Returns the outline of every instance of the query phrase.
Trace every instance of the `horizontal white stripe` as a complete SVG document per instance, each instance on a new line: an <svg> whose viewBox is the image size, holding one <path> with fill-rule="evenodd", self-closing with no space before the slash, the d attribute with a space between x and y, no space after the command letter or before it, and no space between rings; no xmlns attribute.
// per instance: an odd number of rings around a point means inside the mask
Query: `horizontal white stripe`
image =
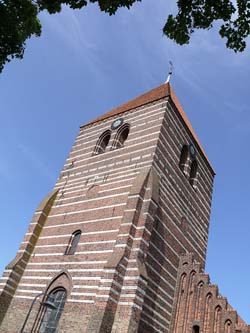
<svg viewBox="0 0 250 333"><path fill-rule="evenodd" d="M14 298L18 298L27 299L32 299L33 301L34 297L35 296L26 296L18 295L14 295Z"/></svg>
<svg viewBox="0 0 250 333"><path fill-rule="evenodd" d="M144 162L139 162L135 164L129 164L129 169L128 166L120 168L116 168L115 170L112 170L112 174L106 172L108 171L106 170L97 173L93 173L93 171L88 171L92 174L89 174L87 172L83 172L87 174L87 175L75 178L76 179L66 179L66 184L65 182L65 178L60 184L59 182L55 185L54 189L61 189L61 187L64 191L68 190L67 191L78 188L82 188L83 184L87 181L88 181L88 187L91 185L95 184L99 184L104 181L104 177L108 177L108 180L116 180L116 184L117 183L128 180L127 179L126 177L136 176L139 172L136 168L140 168L144 166L145 168L152 165L152 161L142 161ZM125 176L125 179L118 181L118 179L124 178ZM104 183L107 184L111 184L108 182ZM129 163L129 159L128 158L127 163ZM125 160L124 163L126 162Z"/></svg>
<svg viewBox="0 0 250 333"><path fill-rule="evenodd" d="M132 145L122 147L123 152L122 153L123 157L128 156L129 156L131 160L131 155L134 154L138 155L140 153L146 150L155 149L157 143L158 137L155 137L155 138ZM78 170L82 168L87 165L89 167L100 163L105 164L105 168L108 167L112 167L116 164L114 163L106 165L110 160L110 154L114 154L114 152L118 151L118 149L116 150L106 151L104 156L105 156L102 161L98 160L95 161L90 163L87 163L88 160L92 160L99 156L100 155L95 155L88 158L78 159L78 163L83 161L83 164L78 166L79 167L74 167L72 174L73 174ZM143 148L131 151L131 148L135 148L134 147L143 145L148 143L152 143L153 141L156 144L149 146ZM69 176L64 174L68 174L69 170L65 170L61 171L61 174L64 175L62 178L68 177ZM64 165L67 166L67 164ZM92 169L88 170L89 171Z"/></svg>
<svg viewBox="0 0 250 333"><path fill-rule="evenodd" d="M97 251L87 251L75 252L74 255L85 254L94 254L107 253L111 253L114 251L112 250L101 250ZM60 256L65 255L65 252L61 252L63 253L36 253L35 256L37 257L46 256L44 257L49 256Z"/></svg>
<svg viewBox="0 0 250 333"><path fill-rule="evenodd" d="M139 306L133 302L128 302L122 301L124 302L120 301L119 302L118 304L121 305L123 305L135 307L139 309L139 310L143 309L141 308L143 307Z"/></svg>
<svg viewBox="0 0 250 333"><path fill-rule="evenodd" d="M0 281L3 280L8 280L8 282L12 282L15 286L17 283L17 281L12 279L13 278L7 277L1 277Z"/></svg>
<svg viewBox="0 0 250 333"><path fill-rule="evenodd" d="M92 140L84 142L85 148L77 149L71 152L70 156L66 159L65 167L72 167L73 169L78 162L79 158L89 156L94 157L97 155L92 155L94 149L96 145L96 140L98 140L97 136L95 134L95 138ZM139 140L141 141L146 138L152 136L158 137L160 132L159 130L157 131L153 131L156 127L158 130L160 126L159 122L157 125L153 126L147 128L146 131L152 130L149 134L141 135L139 134L144 133L145 133L145 129L144 129L137 131L133 131L132 135L130 135L126 141L126 145L133 146L134 146L133 142L135 142ZM113 145L109 145L105 151L105 153L110 152L108 151L113 151L112 146ZM157 121L164 119L161 115L160 117L158 117ZM72 160L74 161L73 166L73 168L72 165ZM80 154L75 154L75 153L79 153ZM85 153L83 152L86 151ZM97 156L99 155L98 153ZM87 157L86 160L88 159Z"/></svg>
<svg viewBox="0 0 250 333"><path fill-rule="evenodd" d="M98 241L88 242L84 242L78 243L78 246L92 245L101 244L107 244L114 243L117 241L115 240L108 240L104 241ZM64 247L68 246L68 243L64 243L66 244L53 244L41 245L37 245L36 248L48 248L53 247L51 248L56 247Z"/></svg>
<svg viewBox="0 0 250 333"><path fill-rule="evenodd" d="M139 127L134 125L137 124L137 123L142 126L145 130L144 122L142 125L142 120L146 123L147 118L151 118L155 115L154 119L159 115L161 115L160 111L165 112L166 108L165 101L161 101L163 102L152 104L154 105L146 105L140 106L140 110L129 110L124 113L123 114L124 119L125 123L127 122L131 123L133 120L133 126L137 127ZM110 125L106 125L109 127L105 128L104 129L103 122L98 122L100 123L95 123L93 127L87 129L84 125L80 128L83 130L83 134L79 134L77 138L76 142L82 141L83 139L88 139L91 136L92 132L94 137L93 140L96 139L96 134L100 129L100 134L104 132L107 129L109 129ZM111 122L114 117L110 117L110 122ZM84 144L86 141L84 140ZM160 106L159 108L157 107Z"/></svg>
<svg viewBox="0 0 250 333"><path fill-rule="evenodd" d="M33 283L35 284L25 283L20 283L19 286L20 288L20 286L25 287L46 287L46 284L37 284Z"/></svg>
<svg viewBox="0 0 250 333"><path fill-rule="evenodd" d="M170 322L161 315L160 315L158 311L153 309L153 308L145 303L144 302L143 307L147 309L151 312L153 312L154 315L159 318L168 325L169 325ZM145 314L145 311L143 311L143 314Z"/></svg>
<svg viewBox="0 0 250 333"><path fill-rule="evenodd" d="M22 293L26 293L30 294L28 293L34 294L38 294L42 292L42 290L27 290L23 289L25 290L21 289L17 289L17 292Z"/></svg>
<svg viewBox="0 0 250 333"><path fill-rule="evenodd" d="M4 289L0 289L0 292L4 293L12 297L13 295L13 294Z"/></svg>
<svg viewBox="0 0 250 333"><path fill-rule="evenodd" d="M67 302L78 303L85 303L90 304L96 302L93 300L82 300L72 299L68 299Z"/></svg>
<svg viewBox="0 0 250 333"><path fill-rule="evenodd" d="M6 269L6 271L5 269L3 273L9 273L14 275L18 277L18 279L21 275L22 274L18 274L18 273L11 269ZM23 267L22 269L19 265L19 270L20 268L23 272Z"/></svg>
<svg viewBox="0 0 250 333"><path fill-rule="evenodd" d="M124 120L125 123L129 123L133 122L133 129L142 127L142 130L135 133L143 132L145 129L145 125L150 122L147 119L153 118L154 122L158 115L162 116L160 111L165 112L167 106L163 106L159 103L154 105L145 107L140 109L140 112L136 115L134 114L135 110L133 110L133 115L130 110L123 114ZM94 126L90 128L82 127L82 131L78 135L76 141L75 139L74 147L78 146L83 145L87 142L88 146L88 140L93 137L90 142L94 141L95 142L100 135L111 127L107 124L107 128L103 122L94 124ZM110 122L111 122L114 117L110 117ZM84 143L77 143L82 141Z"/></svg>
<svg viewBox="0 0 250 333"><path fill-rule="evenodd" d="M128 192L123 192L118 194L118 193L114 195L109 195L101 197L97 197L92 199L85 199L80 201L80 200L76 202L75 201L73 202L62 204L58 205L60 206L55 206L54 209L58 208L57 207L61 208L62 207L75 206L77 204L87 203L92 202L104 200L108 198L115 198L121 196L126 196L130 193ZM74 198L78 198L79 196L75 197ZM74 199L73 198L69 198L72 199ZM33 224L35 224L34 222Z"/></svg>
<svg viewBox="0 0 250 333"><path fill-rule="evenodd" d="M108 218L102 218L93 220L83 221L67 223L52 225L48 226L44 226L44 229L56 228L61 227L65 227L75 225L82 224L80 225L85 224L96 223L100 222L100 223L108 221L112 221L118 219L122 219L123 216L115 216Z"/></svg>
<svg viewBox="0 0 250 333"><path fill-rule="evenodd" d="M75 285L74 284L73 289L97 289L98 287L98 285L92 286L94 285Z"/></svg>
<svg viewBox="0 0 250 333"><path fill-rule="evenodd" d="M118 203L120 204L115 204L111 205L98 207L92 208L76 211L67 212L67 216L82 213L94 211L117 207L124 206L127 204L125 203ZM55 217L61 216L65 216L65 212L57 214L52 214L48 216L48 219Z"/></svg>
<svg viewBox="0 0 250 333"><path fill-rule="evenodd" d="M108 261L104 260L98 261L98 260L96 261L79 261L72 262L41 262L37 263L31 262L28 264L28 266L33 265L40 265L38 266L45 265L59 265L63 266L74 265L90 265L94 264L95 265L100 264L104 264Z"/></svg>
<svg viewBox="0 0 250 333"><path fill-rule="evenodd" d="M154 325L153 327L153 325L148 323L145 319L141 318L140 317L140 321L144 322L144 323L152 328L153 328L154 332L161 333L163 332L163 331L156 329ZM165 330L166 329L165 326L159 324L159 326L160 326Z"/></svg>
<svg viewBox="0 0 250 333"><path fill-rule="evenodd" d="M119 231L119 229L110 229L108 230L101 231L89 232L84 232L84 235L89 235L100 234L111 233L115 233ZM44 236L41 236L40 239L44 239L57 238L67 237L71 237L72 234L65 234L63 235Z"/></svg>
<svg viewBox="0 0 250 333"><path fill-rule="evenodd" d="M89 183L91 179L93 180L97 178L98 177L107 176L107 170L109 171L108 167L110 166L106 165L105 170L97 173L92 173L92 172L96 171L96 167L94 170L89 169L81 172L82 175L87 173L87 175L79 177L70 179L66 176L60 178L61 181L56 184L55 189L57 189L63 187L66 189L72 188L71 184L73 185L78 184L82 184L83 186L83 181L89 180ZM134 169L134 172L137 172L136 168L141 168L144 164L144 167L151 166L153 161L149 161L148 160L131 164L129 158L127 161L123 161L128 163L128 165L118 168L112 168L112 175L115 175L128 174L128 171L130 171ZM151 151L152 159L153 160L153 156L155 152L156 151ZM154 146L153 146L151 147L147 147L147 149L152 149L152 147L154 148ZM65 180L67 180L67 184L65 184Z"/></svg>
<svg viewBox="0 0 250 333"><path fill-rule="evenodd" d="M90 296L95 297L96 295L96 293L83 293L75 292L71 292L71 296Z"/></svg>
<svg viewBox="0 0 250 333"><path fill-rule="evenodd" d="M15 288L14 287L10 285L6 282L7 283L0 283L0 285L2 285L10 289L15 291L17 289Z"/></svg>
<svg viewBox="0 0 250 333"><path fill-rule="evenodd" d="M103 271L103 269L102 268L98 268L90 269L92 268L88 268L84 269L68 269L69 272L96 272ZM59 272L62 270L58 269L26 269L25 272Z"/></svg>

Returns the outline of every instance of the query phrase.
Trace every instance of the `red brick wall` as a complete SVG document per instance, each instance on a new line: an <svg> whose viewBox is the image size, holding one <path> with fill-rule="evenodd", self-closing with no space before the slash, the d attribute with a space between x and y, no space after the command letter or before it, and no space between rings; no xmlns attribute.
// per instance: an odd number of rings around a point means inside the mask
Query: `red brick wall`
<svg viewBox="0 0 250 333"><path fill-rule="evenodd" d="M178 272L177 287L175 291L173 314L171 324L171 333L187 333L192 332L194 326L199 327L199 332L206 333L245 333L250 332L250 326L247 326L232 307L228 304L227 299L219 294L218 287L215 285L210 284L209 275L205 274L198 263L194 261L193 256L191 254L181 258Z"/></svg>
<svg viewBox="0 0 250 333"><path fill-rule="evenodd" d="M35 214L18 253L23 256L19 269L20 281L14 278L13 289L14 297L2 327L7 327L5 323L11 315L12 309L20 300L26 302L27 306L21 308L20 312L27 313L27 307L36 294L45 290L53 278L57 276L61 270L67 270L71 277L72 283L72 289L68 291L67 303L74 304L81 307L83 313L89 313L94 305L100 303L103 308L108 301L114 269L105 273L104 266L116 247L122 250L126 249L128 225L136 212L137 194L129 198L131 186L142 169L151 168L160 128L165 109L163 102L159 101L152 104L124 114L124 122L130 124L130 133L124 147L116 150L110 150L115 133L114 131L109 145L104 154L93 156L92 152L99 137L106 129L110 129L113 118L81 128L78 136L55 186L59 191L45 222L39 221L41 214L40 210ZM71 235L76 229L81 229L82 233L76 254L72 256L63 255L67 246ZM96 195L88 195L88 190L94 186L98 186ZM7 279L13 269L5 270L3 281ZM20 327L23 320L19 319L13 325ZM8 285L12 287L12 280L8 279ZM119 233L120 244L116 244ZM120 304L127 299L121 297ZM8 289L10 296L13 291ZM136 271L133 278L137 278Z"/></svg>
<svg viewBox="0 0 250 333"><path fill-rule="evenodd" d="M213 172L178 112L168 97L123 113L124 123L130 124L130 132L124 147L116 150L110 150L116 131L112 131L111 139L105 153L98 155L92 155L95 145L99 137L117 117L113 117L82 127L57 181L53 192L38 209L31 222L14 262L5 271L1 283L2 321L1 332L18 332L27 313L29 305L36 294L60 285L67 289L67 301L60 322L60 332L151 332L169 332L180 254L193 251L196 257L204 266L206 251L213 178ZM180 153L183 145L192 142L195 147L199 166L196 188L192 187L187 178L179 168ZM72 233L79 229L83 231L75 255L64 255ZM31 328L37 318L35 308L27 326ZM6 297L12 300L8 308L8 302L3 303ZM183 223L183 216L187 222Z"/></svg>

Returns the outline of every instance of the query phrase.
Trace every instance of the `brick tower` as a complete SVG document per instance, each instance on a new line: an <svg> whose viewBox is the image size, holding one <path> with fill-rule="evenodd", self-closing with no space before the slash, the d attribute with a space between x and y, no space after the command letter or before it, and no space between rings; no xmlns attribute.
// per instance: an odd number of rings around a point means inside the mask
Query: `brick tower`
<svg viewBox="0 0 250 333"><path fill-rule="evenodd" d="M120 332L173 332L173 316L177 302L178 272L181 256L193 253L193 258L203 269L205 263L214 172L170 84L164 84L82 126L53 190L37 208L17 255L6 267L0 285L0 318L2 322L0 332L9 333L19 332L26 319L22 332ZM27 316L31 303L39 295L34 303L29 316ZM47 307L49 301L53 303L55 308Z"/></svg>

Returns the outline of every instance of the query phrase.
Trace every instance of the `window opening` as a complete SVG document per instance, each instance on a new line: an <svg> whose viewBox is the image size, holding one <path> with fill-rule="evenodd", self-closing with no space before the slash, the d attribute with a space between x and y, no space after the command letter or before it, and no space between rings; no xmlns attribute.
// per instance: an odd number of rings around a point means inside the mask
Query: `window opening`
<svg viewBox="0 0 250 333"><path fill-rule="evenodd" d="M108 144L110 140L111 135L111 131L109 130L107 130L100 136L97 142L94 150L94 154L99 154L104 153Z"/></svg>
<svg viewBox="0 0 250 333"><path fill-rule="evenodd" d="M199 333L200 331L200 329L198 325L194 325L196 326L193 326L193 328L192 332L195 333Z"/></svg>
<svg viewBox="0 0 250 333"><path fill-rule="evenodd" d="M58 323L62 313L66 300L67 294L65 289L63 288L58 288L50 293L48 296L49 299L52 300L56 307L56 309L46 308L42 321L40 326L39 333L55 333L57 330Z"/></svg>
<svg viewBox="0 0 250 333"><path fill-rule="evenodd" d="M225 333L231 333L232 322L229 320L228 319L225 323Z"/></svg>
<svg viewBox="0 0 250 333"><path fill-rule="evenodd" d="M198 164L196 160L193 160L191 164L190 173L189 181L192 186L194 187L196 185L196 181L198 166Z"/></svg>
<svg viewBox="0 0 250 333"><path fill-rule="evenodd" d="M181 151L179 166L181 170L185 173L185 172L187 168L187 162L188 158L189 150L187 145L184 145Z"/></svg>
<svg viewBox="0 0 250 333"><path fill-rule="evenodd" d="M117 132L117 134L116 134L112 148L113 149L117 149L123 147L126 140L127 140L129 133L129 126L128 124L124 124Z"/></svg>
<svg viewBox="0 0 250 333"><path fill-rule="evenodd" d="M73 255L75 253L79 240L80 240L81 232L82 231L79 230L75 231L72 235L68 246L65 252L66 255Z"/></svg>
<svg viewBox="0 0 250 333"><path fill-rule="evenodd" d="M214 333L220 333L220 328L222 313L222 311L220 306L217 306L215 310L214 328Z"/></svg>

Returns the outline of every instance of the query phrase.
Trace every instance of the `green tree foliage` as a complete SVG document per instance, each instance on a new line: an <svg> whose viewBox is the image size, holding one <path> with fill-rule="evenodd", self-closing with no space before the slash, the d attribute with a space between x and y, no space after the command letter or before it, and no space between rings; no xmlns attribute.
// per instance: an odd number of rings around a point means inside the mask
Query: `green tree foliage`
<svg viewBox="0 0 250 333"><path fill-rule="evenodd" d="M41 25L39 19L37 18L38 12L38 7L29 0L0 0L0 73L3 68L5 63L10 61L13 58L22 58L24 53L25 45L26 40L33 35L39 36L41 33Z"/></svg>
<svg viewBox="0 0 250 333"><path fill-rule="evenodd" d="M235 1L227 0L180 0L177 2L178 8L178 14L174 17L173 15L169 15L166 23L163 29L164 33L170 38L174 40L180 45L189 43L190 36L194 31L196 29L211 29L214 21L221 20L222 24L219 31L221 37L226 38L226 43L227 47L232 49L236 52L238 51L242 52L246 46L246 39L250 34L250 0L237 0L235 8Z"/></svg>
<svg viewBox="0 0 250 333"><path fill-rule="evenodd" d="M178 10L177 15L168 15L166 23L163 29L164 34L177 43L181 45L189 43L191 34L197 29L208 29L212 28L214 22L218 20L221 24L219 32L221 37L225 38L227 47L233 49L235 52L244 50L246 46L246 40L250 33L250 0L218 0L177 0L177 7ZM39 12L46 10L51 14L56 13L61 11L63 5L67 5L73 9L81 9L91 3L98 3L100 10L112 15L121 7L127 7L128 9L136 2L142 0L0 0L0 73L6 62L8 62L13 58L22 58L24 53L26 40L32 36L40 36L41 32L41 24L38 18Z"/></svg>

